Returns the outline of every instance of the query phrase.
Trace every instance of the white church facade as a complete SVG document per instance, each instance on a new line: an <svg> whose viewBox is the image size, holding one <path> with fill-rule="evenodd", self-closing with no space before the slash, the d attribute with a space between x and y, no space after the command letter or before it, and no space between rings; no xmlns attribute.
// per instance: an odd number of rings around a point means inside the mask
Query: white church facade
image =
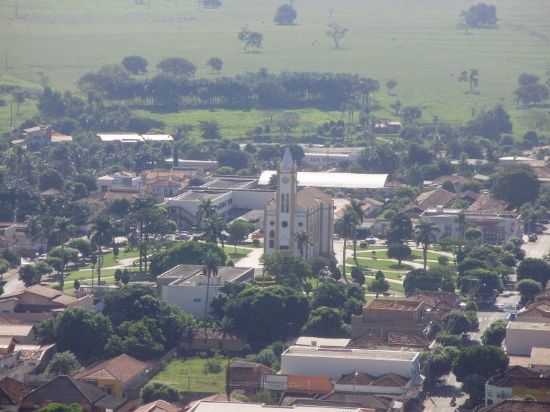
<svg viewBox="0 0 550 412"><path fill-rule="evenodd" d="M268 255L278 252L308 259L317 256L332 256L333 250L334 204L331 197L318 189L309 187L297 191L297 168L289 149L287 147L280 165L277 176L277 190L275 198L266 205L264 212L264 253Z"/></svg>

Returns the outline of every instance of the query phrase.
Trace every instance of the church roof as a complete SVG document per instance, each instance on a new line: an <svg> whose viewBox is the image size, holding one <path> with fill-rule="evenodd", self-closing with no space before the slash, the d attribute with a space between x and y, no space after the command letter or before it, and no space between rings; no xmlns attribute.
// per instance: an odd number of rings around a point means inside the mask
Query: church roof
<svg viewBox="0 0 550 412"><path fill-rule="evenodd" d="M287 147L284 152L284 154L282 160L280 164L280 170L293 170L295 167L295 163L291 152L289 148Z"/></svg>
<svg viewBox="0 0 550 412"><path fill-rule="evenodd" d="M296 202L297 206L303 208L309 209L318 207L321 203L329 203L333 200L331 197L320 190L315 188L309 187L301 190L297 193Z"/></svg>

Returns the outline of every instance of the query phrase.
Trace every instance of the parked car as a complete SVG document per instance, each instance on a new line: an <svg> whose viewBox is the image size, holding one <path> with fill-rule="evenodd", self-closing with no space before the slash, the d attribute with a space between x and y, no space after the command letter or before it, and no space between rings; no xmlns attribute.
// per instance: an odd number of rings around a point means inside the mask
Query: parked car
<svg viewBox="0 0 550 412"><path fill-rule="evenodd" d="M367 243L372 245L377 243L378 239L374 237L370 237L366 239L366 241Z"/></svg>
<svg viewBox="0 0 550 412"><path fill-rule="evenodd" d="M535 242L539 239L538 238L537 234L533 233L528 236L529 243L530 242Z"/></svg>

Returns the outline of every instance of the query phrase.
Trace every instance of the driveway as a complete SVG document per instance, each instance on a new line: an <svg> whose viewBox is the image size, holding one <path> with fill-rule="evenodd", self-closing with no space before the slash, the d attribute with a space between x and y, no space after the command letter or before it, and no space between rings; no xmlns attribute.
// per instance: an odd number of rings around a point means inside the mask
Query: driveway
<svg viewBox="0 0 550 412"><path fill-rule="evenodd" d="M3 288L4 290L4 294L9 294L21 289L24 288L24 284L19 278L18 273L18 269L11 269L3 275L3 280L7 283L5 283Z"/></svg>
<svg viewBox="0 0 550 412"><path fill-rule="evenodd" d="M251 252L246 256L235 262L235 266L240 267L249 267L257 269L263 269L263 265L261 259L263 255L264 249L262 248L248 248Z"/></svg>

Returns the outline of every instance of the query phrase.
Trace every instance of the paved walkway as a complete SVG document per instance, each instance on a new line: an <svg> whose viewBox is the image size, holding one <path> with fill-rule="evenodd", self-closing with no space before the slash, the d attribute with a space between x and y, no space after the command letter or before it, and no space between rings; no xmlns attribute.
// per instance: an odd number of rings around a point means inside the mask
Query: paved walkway
<svg viewBox="0 0 550 412"><path fill-rule="evenodd" d="M263 255L263 248L245 248L251 251L247 256L242 258L235 262L235 266L240 267L251 267L257 269L263 268L263 263L262 265L261 259Z"/></svg>

